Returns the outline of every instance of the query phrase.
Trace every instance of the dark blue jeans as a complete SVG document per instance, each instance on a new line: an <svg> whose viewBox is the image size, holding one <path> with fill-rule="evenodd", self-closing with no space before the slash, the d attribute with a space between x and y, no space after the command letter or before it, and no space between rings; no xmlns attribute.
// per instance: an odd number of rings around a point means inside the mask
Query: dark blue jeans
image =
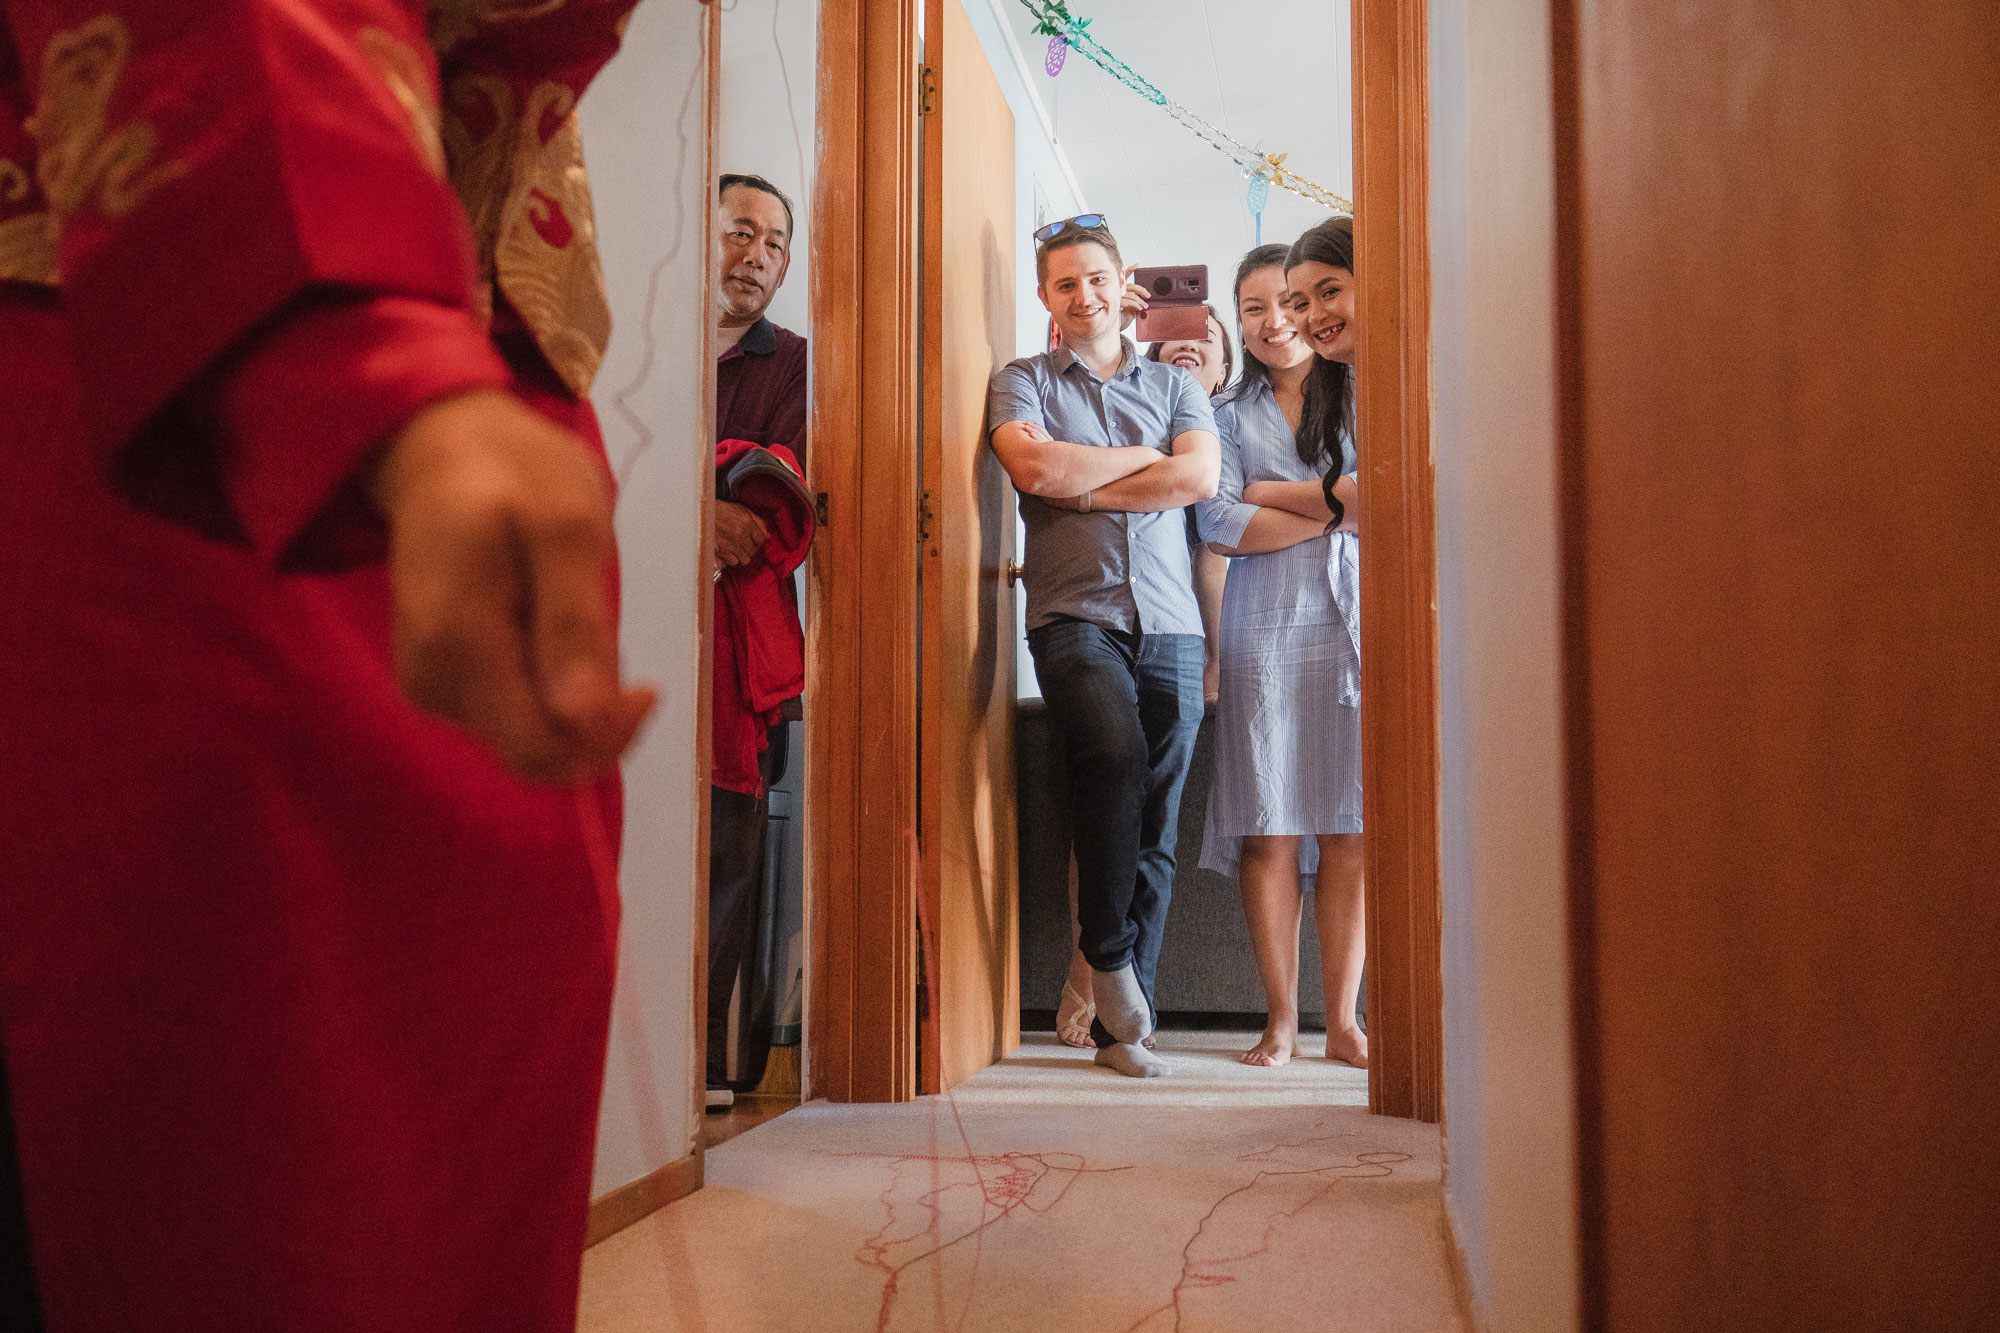
<svg viewBox="0 0 2000 1333"><path fill-rule="evenodd" d="M1070 782L1073 840L1078 867L1081 950L1094 969L1112 972L1131 962L1150 1005L1173 881L1180 797L1203 712L1203 638L1197 634L1140 635L1065 618L1030 631L1029 641L1044 699L1063 743ZM1099 1022L1091 1030L1100 1048L1115 1041Z"/></svg>

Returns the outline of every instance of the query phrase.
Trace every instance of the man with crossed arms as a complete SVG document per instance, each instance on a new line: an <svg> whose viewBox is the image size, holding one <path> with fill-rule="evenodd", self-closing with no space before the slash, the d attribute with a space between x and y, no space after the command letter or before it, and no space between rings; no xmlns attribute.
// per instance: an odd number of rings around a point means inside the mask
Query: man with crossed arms
<svg viewBox="0 0 2000 1333"><path fill-rule="evenodd" d="M1178 806L1203 708L1203 633L1181 509L1216 493L1220 451L1208 399L1187 369L1145 360L1121 334L1127 306L1143 306L1143 297L1127 287L1116 241L1098 214L1046 226L1036 233L1038 292L1062 337L1055 351L1013 361L993 377L986 419L993 450L1019 490L1027 532L1028 638L1046 703L1064 743L1071 786L1081 949L1092 968L1097 1063L1133 1078L1165 1075L1168 1065L1142 1044L1154 1029L1154 980L1174 873Z"/></svg>

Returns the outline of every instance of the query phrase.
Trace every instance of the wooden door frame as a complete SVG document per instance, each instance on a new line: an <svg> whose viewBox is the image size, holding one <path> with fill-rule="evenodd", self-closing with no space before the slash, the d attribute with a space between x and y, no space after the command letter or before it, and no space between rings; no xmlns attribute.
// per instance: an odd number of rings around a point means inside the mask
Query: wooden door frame
<svg viewBox="0 0 2000 1333"><path fill-rule="evenodd" d="M1425 0L1353 0L1352 13L1356 277L1358 293L1357 433L1360 463L1362 697L1371 1111L1436 1123L1443 1115L1437 595L1434 454L1431 433L1428 56Z"/></svg>
<svg viewBox="0 0 2000 1333"><path fill-rule="evenodd" d="M818 128L812 237L813 485L826 495L828 519L812 561L808 669L807 876L811 933L807 1095L842 1101L902 1101L916 1095L917 752L921 313L918 212L919 0L822 0L819 24ZM1443 1116L1435 497L1431 405L1427 7L1422 0L1354 0L1352 11L1357 275L1360 307L1358 430L1363 477L1357 521L1366 537L1362 574L1364 814L1368 887L1370 1106L1374 1112L1436 1122Z"/></svg>
<svg viewBox="0 0 2000 1333"><path fill-rule="evenodd" d="M959 172L947 193L947 135L981 104L981 73L1006 117L1005 145L981 143L976 174L1005 192L1003 257L1008 299L999 307L977 302L983 314L1004 308L1007 329L999 364L1014 358L1015 122L960 0L923 0L926 15L922 81L923 345L922 363L924 563L920 763L935 762L920 774L923 873L921 978L929 1001L922 1006L918 1091L937 1094L1019 1047L1020 1002L1018 860L1013 740L1017 701L1015 600L1009 570L1015 555L1016 499L1010 478L1002 483L996 511L980 507L976 480L984 468L1005 475L973 427L972 495L965 493L960 410L975 409L983 422L987 380L999 368L962 341L953 345L951 357L979 362L975 388L947 369L954 328L946 303L962 253L947 246L947 229L966 226L953 204L969 184L958 144ZM978 619L986 608L979 591L966 589L963 560L976 550L979 585L996 593L997 623ZM983 660L995 668L984 697L958 689ZM978 818L980 778L1006 773L989 788L991 822ZM969 641L964 597L970 590L975 608ZM997 629L986 656L979 652L980 633ZM982 540L989 532L1000 539L988 562ZM977 923L991 919L994 929L986 936ZM983 850L977 844L980 830L992 838Z"/></svg>
<svg viewBox="0 0 2000 1333"><path fill-rule="evenodd" d="M915 1097L917 1053L917 754L921 306L918 218L919 0L822 0L819 19L818 140L810 245L812 393L810 484L825 497L826 520L810 564L807 669L807 878L810 945L806 1095L840 1101L903 1101Z"/></svg>

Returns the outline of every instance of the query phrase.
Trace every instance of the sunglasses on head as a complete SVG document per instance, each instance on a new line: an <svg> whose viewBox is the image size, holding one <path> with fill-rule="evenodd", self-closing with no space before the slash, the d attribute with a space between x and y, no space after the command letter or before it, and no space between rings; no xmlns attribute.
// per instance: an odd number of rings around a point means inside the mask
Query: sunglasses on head
<svg viewBox="0 0 2000 1333"><path fill-rule="evenodd" d="M1033 238L1039 245L1048 242L1072 227L1082 230L1102 228L1107 224L1104 215L1096 213L1088 213L1047 224L1033 231Z"/></svg>

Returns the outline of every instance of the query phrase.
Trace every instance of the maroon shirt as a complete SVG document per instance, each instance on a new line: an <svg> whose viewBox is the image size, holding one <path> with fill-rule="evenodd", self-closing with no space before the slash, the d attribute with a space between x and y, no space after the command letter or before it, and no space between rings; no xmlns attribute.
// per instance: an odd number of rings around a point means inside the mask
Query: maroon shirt
<svg viewBox="0 0 2000 1333"><path fill-rule="evenodd" d="M808 410L808 340L761 317L736 344L718 357L716 389L716 440L740 439L758 445L781 445L790 450L803 470L807 465L806 448ZM801 716L797 700L787 700L782 711L788 721ZM795 618L798 613L791 581L785 580L785 595Z"/></svg>
<svg viewBox="0 0 2000 1333"><path fill-rule="evenodd" d="M782 444L806 467L808 341L762 317L745 331L739 342L718 357L716 391L716 440L739 439L760 445Z"/></svg>

